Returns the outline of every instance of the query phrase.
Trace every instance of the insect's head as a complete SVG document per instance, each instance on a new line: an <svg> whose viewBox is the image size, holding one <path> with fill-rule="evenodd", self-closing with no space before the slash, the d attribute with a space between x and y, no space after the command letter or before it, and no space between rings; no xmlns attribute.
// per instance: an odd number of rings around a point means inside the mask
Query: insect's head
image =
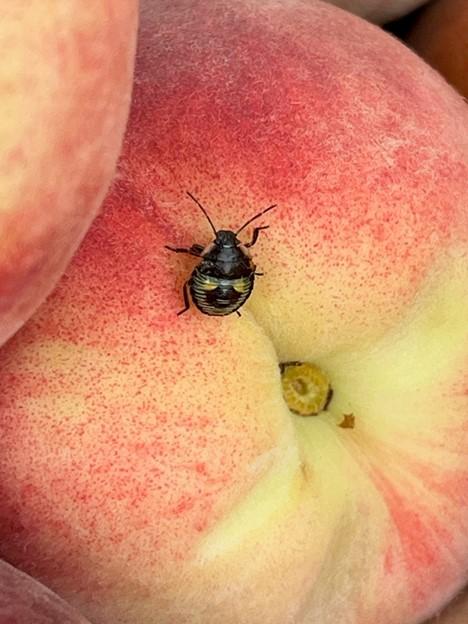
<svg viewBox="0 0 468 624"><path fill-rule="evenodd" d="M215 244L218 246L227 247L234 247L239 246L240 242L237 238L235 233L229 230L219 230L216 234Z"/></svg>

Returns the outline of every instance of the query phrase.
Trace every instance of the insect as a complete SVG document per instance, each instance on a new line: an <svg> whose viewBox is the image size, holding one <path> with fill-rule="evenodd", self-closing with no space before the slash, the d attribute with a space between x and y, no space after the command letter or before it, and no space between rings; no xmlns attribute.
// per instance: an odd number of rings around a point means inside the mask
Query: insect
<svg viewBox="0 0 468 624"><path fill-rule="evenodd" d="M178 248L165 245L167 249L177 253L186 253L201 258L201 262L193 270L190 277L184 284L183 293L185 307L178 312L179 316L188 310L190 306L189 292L195 306L204 314L216 316L224 316L235 312L240 316L239 308L246 302L253 289L255 277L264 274L256 272L256 268L248 249L256 244L260 231L267 229L268 225L259 226L254 228L252 238L250 242L244 244L236 237L244 228L262 215L276 207L275 203L257 214L244 223L236 232L229 230L217 230L207 212L201 204L191 193L187 192L188 196L197 204L207 219L214 233L215 237L213 241L205 247L195 243L189 248Z"/></svg>

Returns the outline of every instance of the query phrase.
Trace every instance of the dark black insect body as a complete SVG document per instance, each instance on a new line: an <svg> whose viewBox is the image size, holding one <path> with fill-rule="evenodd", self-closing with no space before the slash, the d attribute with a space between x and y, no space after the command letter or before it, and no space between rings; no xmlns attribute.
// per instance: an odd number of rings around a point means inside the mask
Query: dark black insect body
<svg viewBox="0 0 468 624"><path fill-rule="evenodd" d="M205 215L211 226L216 237L206 248L196 243L189 248L177 248L166 246L169 250L179 253L187 253L201 258L201 262L195 267L190 277L184 284L183 293L185 306L177 315L181 315L189 309L190 305L189 292L195 306L204 314L216 316L224 316L235 312L240 315L238 310L248 299L253 289L255 277L263 274L257 272L248 249L256 243L261 230L268 229L267 225L254 228L252 239L249 243L243 243L236 237L247 225L276 206L272 205L254 216L235 232L228 230L216 230L207 212L196 198L188 192L189 197L195 201Z"/></svg>

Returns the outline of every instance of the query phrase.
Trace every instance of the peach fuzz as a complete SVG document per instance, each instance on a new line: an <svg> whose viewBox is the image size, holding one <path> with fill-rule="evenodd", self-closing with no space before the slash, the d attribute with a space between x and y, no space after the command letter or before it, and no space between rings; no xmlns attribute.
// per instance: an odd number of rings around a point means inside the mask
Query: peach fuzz
<svg viewBox="0 0 468 624"><path fill-rule="evenodd" d="M439 71L464 97L468 99L468 3L464 0L439 0L432 3L421 13L407 37L407 43L431 65Z"/></svg>
<svg viewBox="0 0 468 624"><path fill-rule="evenodd" d="M462 130L468 128L468 113L462 99L413 53L376 27L324 3L184 0L175 4L167 0L143 5L133 104L118 175L103 209L53 295L0 353L1 408L0 413L0 543L3 556L49 585L97 624L330 624L412 624L437 611L467 580L468 544L468 379L467 149ZM264 273L239 317L205 317L193 309L181 317L182 287L197 259L171 254L163 245L208 244L213 233L185 190L190 190L204 203L218 227L234 228L272 201L278 204L253 251L256 263ZM303 419L291 413L283 400L278 363L293 360L312 361L328 373L335 393L326 413ZM355 415L355 429L336 427L346 413Z"/></svg>
<svg viewBox="0 0 468 624"><path fill-rule="evenodd" d="M50 0L21 0L11 3L1 11L0 32L4 53L0 61L0 258L0 345L9 338L36 309L53 287L96 213L108 189L120 148L129 106L137 21L137 0L92 0L84 4L76 0L58 3Z"/></svg>
<svg viewBox="0 0 468 624"><path fill-rule="evenodd" d="M62 600L45 587L27 575L20 572L4 562L0 562L0 624L90 624L87 621Z"/></svg>
<svg viewBox="0 0 468 624"><path fill-rule="evenodd" d="M428 0L326 0L332 4L347 10L373 22L382 24L391 20L399 18L409 13L413 10L425 4Z"/></svg>

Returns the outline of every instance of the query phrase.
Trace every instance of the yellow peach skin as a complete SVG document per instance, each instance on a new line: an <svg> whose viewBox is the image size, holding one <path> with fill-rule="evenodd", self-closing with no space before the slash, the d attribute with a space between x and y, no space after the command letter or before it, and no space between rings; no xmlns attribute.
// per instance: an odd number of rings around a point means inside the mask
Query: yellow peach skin
<svg viewBox="0 0 468 624"><path fill-rule="evenodd" d="M152 1L143 6L133 104L118 176L99 216L53 295L0 353L0 548L2 556L42 580L98 624L413 624L436 612L467 581L468 553L468 265L467 110L464 101L431 69L395 39L360 19L324 3L180 0ZM234 228L274 201L279 207L257 224L271 224L252 250L262 276L240 317L206 317L193 308L179 318L183 284L198 260L168 252L163 245L207 244L212 236L208 224L185 190L201 199L218 228ZM311 361L328 374L335 392L327 410L309 419L291 414L281 394L280 362ZM355 429L337 427L346 414L354 416Z"/></svg>
<svg viewBox="0 0 468 624"><path fill-rule="evenodd" d="M1 53L0 64L0 344L10 337L33 312L51 290L84 235L108 188L120 147L129 106L137 19L137 0L102 0L57 2L53 0L21 0L7 3L1 10L0 29Z"/></svg>

